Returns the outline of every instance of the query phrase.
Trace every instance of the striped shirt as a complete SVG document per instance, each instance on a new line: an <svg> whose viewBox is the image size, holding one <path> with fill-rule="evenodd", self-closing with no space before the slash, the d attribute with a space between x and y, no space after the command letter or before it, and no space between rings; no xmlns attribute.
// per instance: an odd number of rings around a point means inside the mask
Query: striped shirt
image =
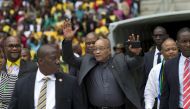
<svg viewBox="0 0 190 109"><path fill-rule="evenodd" d="M9 74L5 73L7 72L1 71L0 78L0 109L7 109L9 103L11 99L12 94L15 86L16 81L18 78L18 76Z"/></svg>

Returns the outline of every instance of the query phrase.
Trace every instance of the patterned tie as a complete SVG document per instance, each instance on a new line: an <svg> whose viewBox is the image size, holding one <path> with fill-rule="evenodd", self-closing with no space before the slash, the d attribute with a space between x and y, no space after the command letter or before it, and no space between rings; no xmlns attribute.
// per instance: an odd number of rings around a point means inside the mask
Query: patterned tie
<svg viewBox="0 0 190 109"><path fill-rule="evenodd" d="M14 63L12 63L8 68L7 70L8 74L12 74L13 73L18 74L19 70L19 66Z"/></svg>
<svg viewBox="0 0 190 109"><path fill-rule="evenodd" d="M41 88L39 96L38 101L37 109L46 109L46 95L47 87L47 83L49 79L48 77L44 77L44 79L43 77L44 83Z"/></svg>
<svg viewBox="0 0 190 109"><path fill-rule="evenodd" d="M157 64L161 63L161 53L159 53L161 52L157 53L158 57L157 60Z"/></svg>
<svg viewBox="0 0 190 109"><path fill-rule="evenodd" d="M189 109L190 107L190 70L189 66L190 60L188 59L186 59L185 62L184 72L183 79L183 109Z"/></svg>

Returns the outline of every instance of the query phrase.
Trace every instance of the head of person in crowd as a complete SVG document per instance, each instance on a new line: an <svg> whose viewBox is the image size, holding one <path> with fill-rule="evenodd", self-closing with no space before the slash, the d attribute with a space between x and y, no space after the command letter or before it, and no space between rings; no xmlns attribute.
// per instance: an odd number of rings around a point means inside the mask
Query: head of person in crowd
<svg viewBox="0 0 190 109"><path fill-rule="evenodd" d="M4 52L7 59L12 62L16 62L17 60L21 58L21 42L19 38L15 36L8 36L10 37L6 37L4 41L4 45L3 43L4 47Z"/></svg>
<svg viewBox="0 0 190 109"><path fill-rule="evenodd" d="M157 26L153 31L153 35L152 36L153 40L155 43L158 50L161 50L161 45L164 40L170 36L168 35L166 29L165 28L161 26Z"/></svg>
<svg viewBox="0 0 190 109"><path fill-rule="evenodd" d="M176 43L172 38L168 38L162 43L161 48L161 52L163 55L165 60L171 59L177 56L178 54L178 48Z"/></svg>
<svg viewBox="0 0 190 109"><path fill-rule="evenodd" d="M87 34L85 39L86 49L86 53L91 54L93 54L94 45L98 38L94 32L91 32Z"/></svg>
<svg viewBox="0 0 190 109"><path fill-rule="evenodd" d="M49 44L45 45L42 45L37 52L38 60L38 65L41 72L45 75L50 75L60 71L60 56L59 52L57 48L51 45L47 45Z"/></svg>
<svg viewBox="0 0 190 109"><path fill-rule="evenodd" d="M124 53L125 53L125 48L123 44L121 43L117 43L113 48L113 49L115 52L115 54Z"/></svg>
<svg viewBox="0 0 190 109"><path fill-rule="evenodd" d="M184 55L182 56L189 57L190 57L190 28L186 27L185 27L181 29L180 29L177 34L177 43L178 47L182 53Z"/></svg>
<svg viewBox="0 0 190 109"><path fill-rule="evenodd" d="M82 55L82 51L81 47L79 43L75 43L77 44L72 44L73 51L76 56L79 57Z"/></svg>
<svg viewBox="0 0 190 109"><path fill-rule="evenodd" d="M98 39L96 42L95 42L93 54L94 54L95 58L98 62L103 62L103 63L108 61L111 56L111 47L109 39L103 38Z"/></svg>
<svg viewBox="0 0 190 109"><path fill-rule="evenodd" d="M30 61L31 60L31 56L30 51L28 48L22 48L21 53L21 59L25 60L26 61Z"/></svg>

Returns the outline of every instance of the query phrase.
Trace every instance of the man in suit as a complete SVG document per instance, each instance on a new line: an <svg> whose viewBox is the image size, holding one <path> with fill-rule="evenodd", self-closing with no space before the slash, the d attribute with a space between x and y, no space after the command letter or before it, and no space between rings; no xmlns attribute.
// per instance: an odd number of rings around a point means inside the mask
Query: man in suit
<svg viewBox="0 0 190 109"><path fill-rule="evenodd" d="M95 42L98 38L94 32L91 32L87 34L85 38L85 47L86 45L85 51L85 55L88 54L93 54L93 50ZM64 35L69 36L69 39L67 36L66 40L72 40L72 39L77 29L75 29L75 31L72 31L71 22L70 20L66 20L64 23L64 25L63 29ZM75 76L79 77L78 76L78 72L80 68L80 66L76 65L73 66L73 64L68 63L69 65L69 69L72 76L73 72L72 74L73 70L75 72L74 75ZM81 61L83 58L83 56L79 57L75 56L75 59L76 57L78 61L79 60ZM63 57L63 59L65 58L67 57ZM71 51L73 49L72 47Z"/></svg>
<svg viewBox="0 0 190 109"><path fill-rule="evenodd" d="M153 31L153 33L152 37L155 44L155 48L154 48L148 52L144 54L144 74L145 72L143 79L144 77L144 79L141 85L142 85L141 88L144 92L144 89L146 85L147 80L151 69L158 64L161 63L162 59L163 61L163 56L160 51L161 51L161 45L164 40L169 37L165 28L161 26L157 26ZM153 109L156 109L157 105L157 102L156 102ZM140 96L144 97L143 94Z"/></svg>
<svg viewBox="0 0 190 109"><path fill-rule="evenodd" d="M146 53L145 53L144 57L145 67L145 77L147 80L150 71L152 68L152 67L156 65L162 61L163 57L160 52L161 48L161 45L164 40L169 37L165 28L161 26L157 26L153 31L153 36L152 34L153 42L154 40L156 46L155 49L153 49L150 51Z"/></svg>
<svg viewBox="0 0 190 109"><path fill-rule="evenodd" d="M5 38L3 44L3 48L6 59L5 64L3 64L2 69L2 71L0 75L0 96L0 108L3 109L7 107L10 101L11 97L14 87L15 83L17 79L22 77L32 71L36 71L37 70L37 66L35 63L26 61L21 59L21 42L19 38L17 37L10 36Z"/></svg>
<svg viewBox="0 0 190 109"><path fill-rule="evenodd" d="M22 59L21 58L21 42L19 38L17 37L11 36L4 38L4 48L5 56L7 60L6 59L6 63L3 67L3 70L11 74L14 74L19 76L17 77L21 77L26 74L30 71L32 70L33 71L37 70L37 65L35 63L26 61ZM8 71L10 66L13 66L11 65L18 67L18 71L17 72L13 72L15 71L13 69L12 72L10 72Z"/></svg>
<svg viewBox="0 0 190 109"><path fill-rule="evenodd" d="M177 57L166 62L164 68L164 84L162 93L161 98L160 109L189 109L190 107L190 95L189 97L190 89L190 79L189 75L190 71L189 67L190 51L190 28L188 28L187 27L179 30L177 34L177 44L181 52L178 57Z"/></svg>
<svg viewBox="0 0 190 109"><path fill-rule="evenodd" d="M67 35L66 33L65 37L65 41L64 39L62 43L62 48L64 60L70 64L71 65L75 66L80 69L79 74L78 80L79 84L84 86L86 86L82 88L85 88L87 93L89 104L89 109L141 109L140 99L138 95L137 91L135 87L134 81L130 73L129 69L131 69L130 65L131 66L138 66L133 63L141 62L136 60L135 60L131 63L127 64L125 55L121 54L115 55L112 59L111 55L111 51L110 42L108 39L98 39L95 43L93 53L93 55L89 54L85 55L82 60L80 60L74 57L71 44L72 40L71 40L73 36L71 35ZM137 55L140 51L138 47L138 51Z"/></svg>
<svg viewBox="0 0 190 109"><path fill-rule="evenodd" d="M171 38L167 38L162 44L161 48L161 52L164 57L164 60L160 63L153 67L150 72L146 85L145 89L144 94L145 109L152 109L154 105L155 101L155 98L157 98L157 108L155 109L159 109L160 100L160 96L162 92L163 80L164 76L163 73L164 63L168 60L174 58L178 55L178 50L177 46L176 41Z"/></svg>
<svg viewBox="0 0 190 109"><path fill-rule="evenodd" d="M38 58L38 63L39 67L37 71L30 74L18 80L16 84L15 88L9 108L10 109L63 109L85 109L83 101L83 97L80 88L77 83L77 80L73 77L63 73L59 72L60 64L59 56L60 57L58 50L54 47L50 45L44 45L38 50L37 54ZM44 78L48 78L48 80L44 80ZM46 83L46 86L43 85Z"/></svg>

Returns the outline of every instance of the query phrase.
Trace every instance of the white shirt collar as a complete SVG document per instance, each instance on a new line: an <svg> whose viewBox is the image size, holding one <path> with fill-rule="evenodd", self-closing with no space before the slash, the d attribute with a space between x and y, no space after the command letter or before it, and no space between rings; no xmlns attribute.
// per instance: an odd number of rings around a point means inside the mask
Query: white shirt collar
<svg viewBox="0 0 190 109"><path fill-rule="evenodd" d="M51 81L52 80L55 81L56 79L54 74L53 74L46 76L40 72L42 71L39 70L39 67L37 71L36 78L37 82L41 82L44 77L49 77Z"/></svg>
<svg viewBox="0 0 190 109"><path fill-rule="evenodd" d="M155 52L155 56L156 55L160 52L156 46Z"/></svg>
<svg viewBox="0 0 190 109"><path fill-rule="evenodd" d="M182 53L181 54L180 58L182 62L185 62L186 58Z"/></svg>

